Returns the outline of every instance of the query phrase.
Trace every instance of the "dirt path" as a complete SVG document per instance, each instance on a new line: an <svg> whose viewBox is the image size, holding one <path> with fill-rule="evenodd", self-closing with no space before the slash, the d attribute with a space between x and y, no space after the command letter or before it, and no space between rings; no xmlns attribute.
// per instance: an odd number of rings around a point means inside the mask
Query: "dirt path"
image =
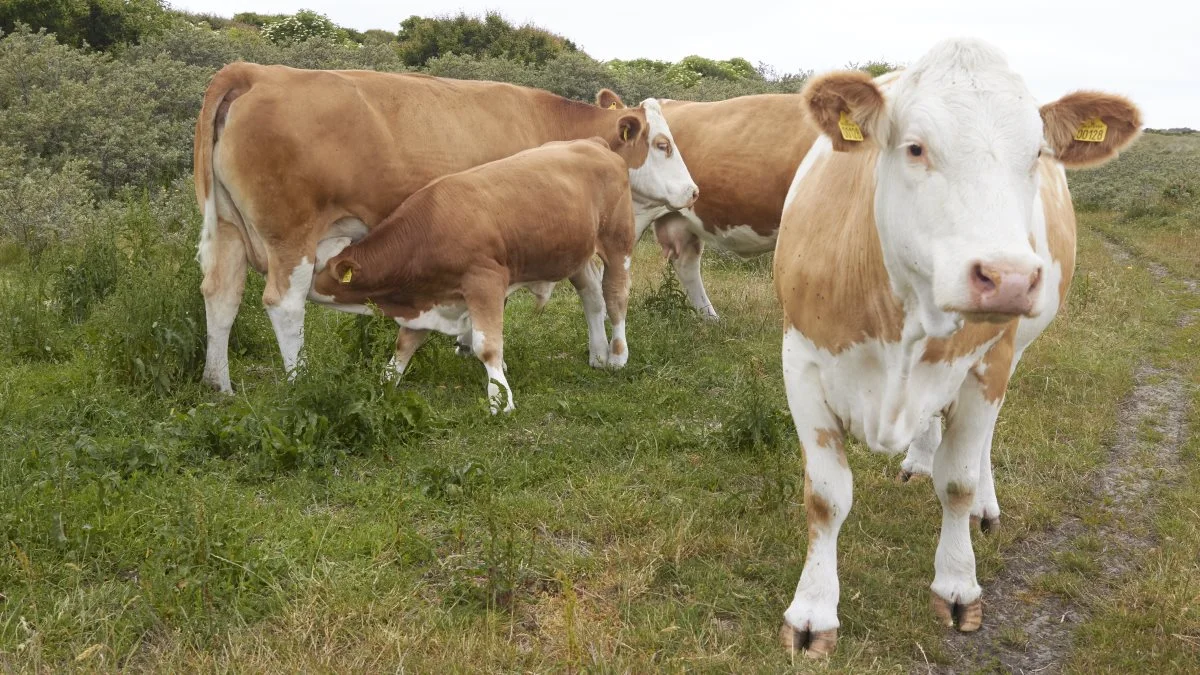
<svg viewBox="0 0 1200 675"><path fill-rule="evenodd" d="M921 671L950 673L996 670L1018 673L1058 673L1070 655L1074 628L1087 617L1086 603L1037 591L1036 580L1057 568L1050 552L1070 550L1077 537L1087 534L1103 542L1097 555L1104 583L1117 580L1135 568L1139 553L1154 546L1152 490L1156 480L1171 476L1179 470L1181 449L1186 439L1189 398L1188 386L1182 374L1170 368L1158 369L1145 362L1136 368L1134 388L1120 406L1116 439L1093 485L1093 502L1099 505L1103 527L1085 526L1078 516L1070 515L1055 528L1035 534L1020 542L1008 553L1004 573L984 586L984 625L977 634L947 634L945 642L954 662L947 666L917 669ZM1111 256L1120 263L1135 260L1135 255L1110 239L1105 243ZM1159 281L1168 277L1166 268L1153 262L1145 263ZM1181 314L1178 325L1184 326L1197 319L1194 312ZM1183 281L1190 293L1200 292L1200 286L1193 280Z"/></svg>

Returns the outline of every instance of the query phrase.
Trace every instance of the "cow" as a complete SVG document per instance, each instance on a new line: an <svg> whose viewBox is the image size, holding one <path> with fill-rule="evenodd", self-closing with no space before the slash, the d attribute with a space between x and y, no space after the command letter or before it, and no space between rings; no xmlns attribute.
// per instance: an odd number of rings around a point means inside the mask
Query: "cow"
<svg viewBox="0 0 1200 675"><path fill-rule="evenodd" d="M629 356L624 328L635 227L627 167L643 164L649 148L621 143L614 153L604 139L599 138L551 143L435 180L408 198L364 238L351 245L349 237L332 240L325 250L343 249L330 257L318 250L313 296L344 311L370 312L368 301L400 325L394 367L399 376L432 330L456 336L466 336L474 354L483 362L488 378L487 392L492 412L513 410L515 406L503 365L503 310L508 293L569 278L580 296L587 321L591 359L616 369L625 365ZM612 342L606 344L604 317L606 309L613 328ZM597 283L593 254L604 262L602 283Z"/></svg>
<svg viewBox="0 0 1200 675"><path fill-rule="evenodd" d="M800 165L786 205L774 259L775 289L785 317L782 364L787 400L805 456L804 500L809 543L801 576L780 633L784 647L814 656L830 654L837 642L839 586L835 543L852 503L852 476L843 447L846 432L860 438L873 451L898 454L919 436L940 436L932 460L933 485L942 507L942 525L934 563L931 606L941 623L967 633L982 626L982 605L971 542L970 516L979 492L993 493L988 449L1014 362L1061 307L1071 282L1075 252L1075 220L1064 169L1102 164L1137 137L1141 126L1138 108L1120 96L1082 90L1040 107L997 48L975 40L951 40L936 45L913 66L880 84L862 73L832 73L813 79L801 93L806 113L821 136ZM936 415L944 416L945 430L931 431Z"/></svg>
<svg viewBox="0 0 1200 675"><path fill-rule="evenodd" d="M706 292L699 269L705 244L746 257L767 253L774 248L785 199L798 166L820 133L814 128L805 124L798 94L767 94L743 96L717 102L659 101L679 152L687 158L688 170L700 189L700 196L691 208L680 210L645 207L638 212L638 239L651 224L664 255L671 261L691 304L705 319L717 321L718 315ZM605 108L622 108L624 103L608 90L599 92L596 105Z"/></svg>
<svg viewBox="0 0 1200 675"><path fill-rule="evenodd" d="M194 149L195 188L203 219L197 258L202 268L207 330L205 380L224 392L231 392L227 341L241 301L247 263L267 277L262 299L279 343L285 372L294 373L303 343L303 322L318 246L325 240L362 238L409 196L437 178L553 141L600 136L615 147L648 148L644 163L630 166L630 187L641 203L680 209L693 203L698 194L656 100L649 99L636 109L608 110L539 90L507 84L366 71L316 71L235 62L218 72L208 86L197 122Z"/></svg>

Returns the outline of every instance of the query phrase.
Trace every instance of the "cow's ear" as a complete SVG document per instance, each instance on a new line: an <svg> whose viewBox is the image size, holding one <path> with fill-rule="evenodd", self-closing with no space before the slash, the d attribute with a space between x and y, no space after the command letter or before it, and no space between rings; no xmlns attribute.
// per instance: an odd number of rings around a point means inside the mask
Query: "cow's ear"
<svg viewBox="0 0 1200 675"><path fill-rule="evenodd" d="M802 92L802 104L817 127L831 139L834 149L840 151L855 150L874 140L882 128L885 108L885 103L882 93L869 75L858 71L847 71L826 74L811 80Z"/></svg>
<svg viewBox="0 0 1200 675"><path fill-rule="evenodd" d="M596 105L602 108L611 109L624 109L626 106L617 94L609 89L605 88L599 91L596 96Z"/></svg>
<svg viewBox="0 0 1200 675"><path fill-rule="evenodd" d="M331 271L340 284L347 285L351 284L356 275L360 276L361 268L359 264L352 260L343 258L339 260L335 260L331 262Z"/></svg>
<svg viewBox="0 0 1200 675"><path fill-rule="evenodd" d="M618 123L618 138L621 144L628 144L636 142L644 127L642 122L637 116L631 115L626 115L621 117Z"/></svg>
<svg viewBox="0 0 1200 675"><path fill-rule="evenodd" d="M1137 138L1141 128L1141 115L1137 107L1124 97L1098 92L1078 91L1040 108L1046 140L1054 151L1057 159L1067 166L1074 167L1096 166L1116 156L1120 150Z"/></svg>

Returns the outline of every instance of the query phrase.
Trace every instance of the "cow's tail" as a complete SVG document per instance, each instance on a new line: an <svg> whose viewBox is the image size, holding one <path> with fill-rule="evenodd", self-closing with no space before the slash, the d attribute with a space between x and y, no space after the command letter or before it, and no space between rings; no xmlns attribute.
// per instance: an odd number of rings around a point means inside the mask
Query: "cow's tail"
<svg viewBox="0 0 1200 675"><path fill-rule="evenodd" d="M238 62L226 66L213 77L206 90L196 126L193 156L195 193L203 219L197 258L203 269L206 265L207 250L212 243L217 230L216 184L217 180L213 160L214 150L220 130L223 126L230 106L234 99L248 91L252 83L248 64Z"/></svg>

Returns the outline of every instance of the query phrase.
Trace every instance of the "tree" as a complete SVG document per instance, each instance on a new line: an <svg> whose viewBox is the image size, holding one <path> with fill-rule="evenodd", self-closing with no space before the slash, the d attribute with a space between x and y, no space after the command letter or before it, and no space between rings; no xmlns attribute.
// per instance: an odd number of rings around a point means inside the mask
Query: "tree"
<svg viewBox="0 0 1200 675"><path fill-rule="evenodd" d="M161 31L169 25L170 19L162 0L4 0L0 5L0 31L7 33L13 32L17 23L25 24L36 30L43 29L54 34L60 42L78 47L86 44L97 50L106 50L116 45L137 43L144 37Z"/></svg>

